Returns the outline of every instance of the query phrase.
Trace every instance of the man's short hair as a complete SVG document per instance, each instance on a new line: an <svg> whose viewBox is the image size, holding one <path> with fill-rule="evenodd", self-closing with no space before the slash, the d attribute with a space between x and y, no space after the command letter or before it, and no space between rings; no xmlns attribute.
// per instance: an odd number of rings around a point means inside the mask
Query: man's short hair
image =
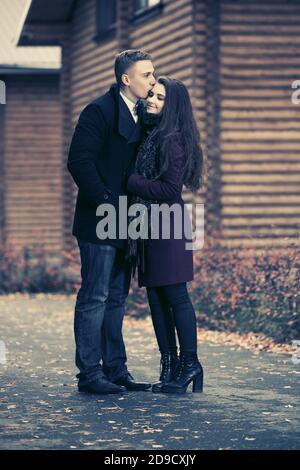
<svg viewBox="0 0 300 470"><path fill-rule="evenodd" d="M128 72L129 68L136 62L143 60L152 60L150 54L140 50L125 50L120 53L116 56L115 63L115 75L117 83L121 86L124 86L121 78L123 74Z"/></svg>

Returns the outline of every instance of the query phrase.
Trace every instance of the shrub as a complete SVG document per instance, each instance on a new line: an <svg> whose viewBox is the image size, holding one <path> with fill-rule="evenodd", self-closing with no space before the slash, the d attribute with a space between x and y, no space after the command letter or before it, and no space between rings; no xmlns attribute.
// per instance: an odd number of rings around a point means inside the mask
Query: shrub
<svg viewBox="0 0 300 470"><path fill-rule="evenodd" d="M0 294L19 292L24 292L35 293L39 292L50 293L58 292L69 293L75 292L78 286L80 279L80 271L78 255L75 250L71 252L64 252L59 255L44 252L42 248L35 246L28 247L17 250L10 246L0 249Z"/></svg>
<svg viewBox="0 0 300 470"><path fill-rule="evenodd" d="M262 333L278 342L284 342L300 338L300 308L299 291L300 269L300 247L289 247L280 252L265 248L259 255L249 248L230 249L222 247L220 242L207 240L203 250L194 253L194 265L195 277L188 287L196 312L199 326L222 331L229 331ZM80 285L80 264L78 248L57 255L46 253L39 247L33 246L17 251L10 247L0 250L0 294L18 292L43 293L76 293ZM149 313L145 289L139 289L137 281L133 279L127 303L129 313L136 317L143 317Z"/></svg>
<svg viewBox="0 0 300 470"><path fill-rule="evenodd" d="M283 253L270 249L266 249L261 253L257 253L252 249L247 248L231 249L222 248L219 243L214 246L208 246L203 250L195 253L195 278L191 285L190 291L194 305L199 314L199 321L212 328L231 331L263 333L279 342L283 342L300 337L300 325L299 316L300 310L299 291L300 269L300 247L285 248Z"/></svg>

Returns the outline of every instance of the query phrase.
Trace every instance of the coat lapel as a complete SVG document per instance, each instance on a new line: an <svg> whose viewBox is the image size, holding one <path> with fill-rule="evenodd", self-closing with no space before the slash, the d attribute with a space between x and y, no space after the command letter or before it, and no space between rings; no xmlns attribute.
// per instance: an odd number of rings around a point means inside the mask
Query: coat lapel
<svg viewBox="0 0 300 470"><path fill-rule="evenodd" d="M134 120L128 108L128 107L120 95L119 96L118 102L119 106L119 110L118 129L120 134L128 141L129 141L135 130L136 125Z"/></svg>
<svg viewBox="0 0 300 470"><path fill-rule="evenodd" d="M137 142L141 140L141 125L139 121L136 123L134 123L134 127L132 132L128 140L128 143L132 143Z"/></svg>
<svg viewBox="0 0 300 470"><path fill-rule="evenodd" d="M132 143L137 142L141 140L141 125L139 121L136 124L126 104L120 95L119 89L118 85L114 84L109 91L113 94L117 107L117 126L119 134L123 136L127 141L127 143Z"/></svg>

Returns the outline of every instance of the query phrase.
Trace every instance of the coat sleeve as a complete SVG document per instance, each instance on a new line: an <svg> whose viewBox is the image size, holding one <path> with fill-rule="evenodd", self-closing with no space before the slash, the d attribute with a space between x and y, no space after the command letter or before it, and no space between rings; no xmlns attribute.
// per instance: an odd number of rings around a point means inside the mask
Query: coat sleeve
<svg viewBox="0 0 300 470"><path fill-rule="evenodd" d="M167 170L156 180L151 180L137 173L130 174L127 183L127 190L132 193L146 199L164 201L171 201L177 198L181 194L183 182L183 158L181 152L176 152L170 160Z"/></svg>
<svg viewBox="0 0 300 470"><path fill-rule="evenodd" d="M116 197L110 189L106 188L96 168L96 162L100 155L104 145L107 133L107 125L103 117L101 110L97 105L92 103L87 106L81 113L71 141L67 163L67 167L79 189L87 200L94 204L98 205L104 202L108 203L112 203Z"/></svg>

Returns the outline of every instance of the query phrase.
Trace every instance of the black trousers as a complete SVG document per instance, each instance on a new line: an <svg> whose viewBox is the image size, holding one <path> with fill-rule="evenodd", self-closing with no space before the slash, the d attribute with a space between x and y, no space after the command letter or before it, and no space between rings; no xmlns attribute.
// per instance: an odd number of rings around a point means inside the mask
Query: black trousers
<svg viewBox="0 0 300 470"><path fill-rule="evenodd" d="M154 328L160 352L163 353L177 350L176 337L176 330L181 352L188 352L197 353L197 343L196 320L195 311L190 299L186 283L179 283L171 285L155 287L147 287L147 292L151 315Z"/></svg>

